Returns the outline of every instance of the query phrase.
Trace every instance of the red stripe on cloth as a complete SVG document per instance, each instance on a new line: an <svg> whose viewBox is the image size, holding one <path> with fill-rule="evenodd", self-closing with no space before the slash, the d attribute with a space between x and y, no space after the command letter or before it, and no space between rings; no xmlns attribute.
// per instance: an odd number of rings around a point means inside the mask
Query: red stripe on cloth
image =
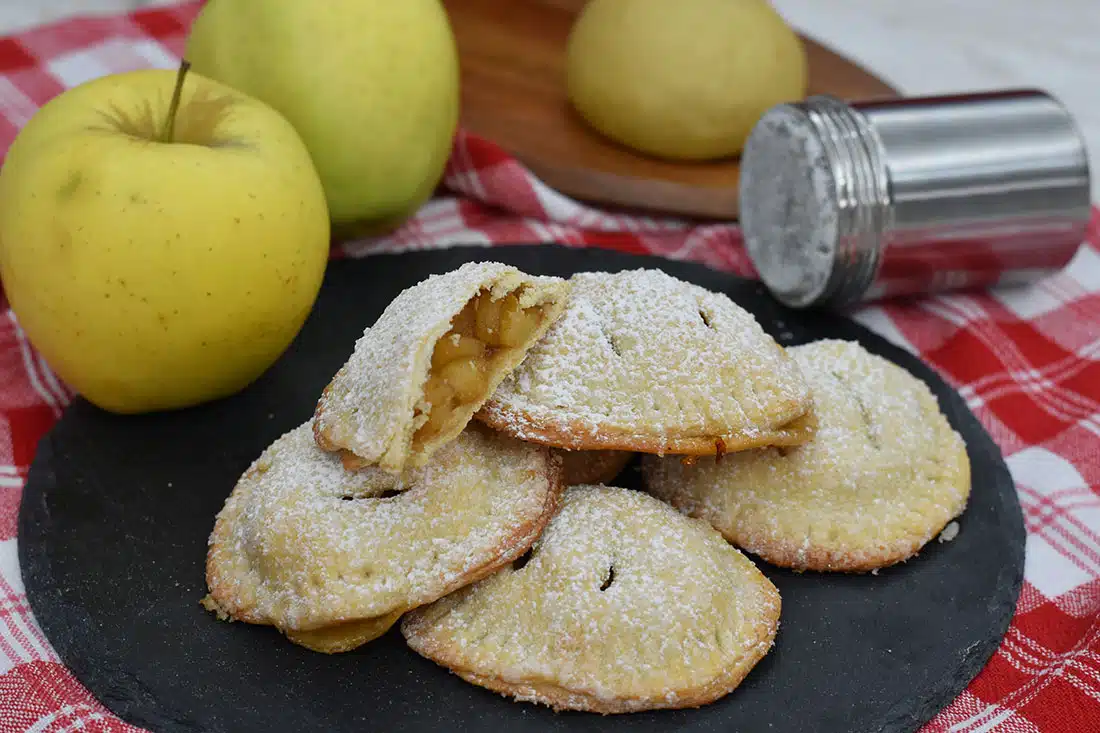
<svg viewBox="0 0 1100 733"><path fill-rule="evenodd" d="M162 41L166 38L186 35L195 16L201 8L202 2L191 2L175 7L143 9L133 13L131 17L134 24L143 30L146 35L156 38Z"/></svg>
<svg viewBox="0 0 1100 733"><path fill-rule="evenodd" d="M993 411L1027 443L1036 444L1050 439L1077 421L1089 417L1094 411L1095 399L1075 391L1076 381L1066 389L1058 379L1043 378L1040 371L1052 362L1075 358L1034 330L1019 324L995 326L992 321L981 321L961 330L938 348L927 353L927 357L949 372L970 402L984 405ZM1074 368L1100 376L1097 364L1084 363ZM976 383L985 387L972 388Z"/></svg>
<svg viewBox="0 0 1100 733"><path fill-rule="evenodd" d="M1044 444L1047 449L1071 462L1080 474L1085 484L1088 485L1094 496L1100 496L1100 450L1096 447L1099 439L1094 425L1100 420L1100 416L1096 416L1086 425L1079 424L1071 427L1058 436Z"/></svg>
<svg viewBox="0 0 1100 733"><path fill-rule="evenodd" d="M17 535L18 516L21 500L22 486L8 486L0 485L0 541L14 539Z"/></svg>
<svg viewBox="0 0 1100 733"><path fill-rule="evenodd" d="M1021 588L1020 595L1017 604L1016 615L1027 613L1041 605L1049 600L1040 591L1025 578Z"/></svg>
<svg viewBox="0 0 1100 733"><path fill-rule="evenodd" d="M5 122L11 125L11 133L5 133L3 150L6 154L7 143L15 139L18 131L36 112L39 107L64 90L63 84L51 74L44 74L41 69L26 69L7 72L0 80L7 86L0 98L0 112Z"/></svg>
<svg viewBox="0 0 1100 733"><path fill-rule="evenodd" d="M26 662L38 660L56 661L56 656L41 630L33 618L26 596L21 592L17 592L5 578L0 578L0 637L6 646L13 650L8 659L18 662Z"/></svg>
<svg viewBox="0 0 1100 733"><path fill-rule="evenodd" d="M1077 517L1072 510L1085 506L1096 506L1088 489L1071 490L1045 495L1025 487L1020 488L1028 534L1041 537L1062 556L1089 576L1100 576L1100 536ZM1073 504L1074 498L1080 503Z"/></svg>
<svg viewBox="0 0 1100 733"><path fill-rule="evenodd" d="M0 73L8 73L21 69L34 68L37 63L35 57L15 38L2 38L0 42Z"/></svg>
<svg viewBox="0 0 1100 733"><path fill-rule="evenodd" d="M0 676L0 719L4 730L17 731L33 730L48 733L77 730L99 733L141 733L141 729L128 725L107 712L85 689L63 665L54 662L37 661L22 664Z"/></svg>
<svg viewBox="0 0 1100 733"><path fill-rule="evenodd" d="M1067 615L1077 618L1100 618L1100 579L1096 579L1082 584L1052 600L1053 604Z"/></svg>
<svg viewBox="0 0 1100 733"><path fill-rule="evenodd" d="M896 302L890 302L884 308L888 317L917 352L923 355L930 355L936 353L958 332L960 327L950 321L937 317L930 317L926 302L907 299Z"/></svg>
<svg viewBox="0 0 1100 733"><path fill-rule="evenodd" d="M40 439L55 423L57 418L53 409L43 404L28 407L4 409L8 419L13 426L18 426L18 430L13 430L11 443L12 449L12 461L21 468L29 466L35 455Z"/></svg>
<svg viewBox="0 0 1100 733"><path fill-rule="evenodd" d="M13 618L21 618L29 613L24 596L17 596L9 592L0 591L0 652L9 664L19 664L37 660L41 657L28 641L28 637L24 634L14 634L10 623Z"/></svg>
<svg viewBox="0 0 1100 733"><path fill-rule="evenodd" d="M20 41L27 50L46 64L52 63L73 53L88 53L111 39L137 41L145 40L146 36L124 16L88 16L69 20L63 23L46 25L31 29L20 36ZM47 66L43 71L49 71Z"/></svg>
<svg viewBox="0 0 1100 733"><path fill-rule="evenodd" d="M979 704L968 704L964 715L952 705L934 720L930 729L955 733L995 730L1040 730L1046 733L1077 733L1085 730L1086 720L1095 720L1097 699L1093 697L1096 673L1085 666L1095 657L1098 647L1095 618L1091 619L1091 627L1066 650L1050 649L1048 629L1064 622L1064 615L1054 619L1050 616L1053 606L1047 603L1023 617L1034 622L1034 627L1022 619L1010 629L998 652L968 688L968 694L974 697Z"/></svg>
<svg viewBox="0 0 1100 733"><path fill-rule="evenodd" d="M1009 633L1002 647L1006 656L1015 667L1031 677L1033 687L1043 687L1041 698L1036 691L1020 708L1020 712L1043 730L1089 730L1087 720L1095 720L1096 707L1100 700L1100 580L1074 591L1077 596L1085 596L1088 604L1083 613L1068 614L1055 602L1048 602L1032 612L1021 616Z"/></svg>

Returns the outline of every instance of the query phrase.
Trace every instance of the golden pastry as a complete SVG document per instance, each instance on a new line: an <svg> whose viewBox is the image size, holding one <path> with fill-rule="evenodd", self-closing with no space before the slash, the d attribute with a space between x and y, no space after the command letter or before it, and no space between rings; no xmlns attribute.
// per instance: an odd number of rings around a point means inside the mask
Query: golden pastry
<svg viewBox="0 0 1100 733"><path fill-rule="evenodd" d="M798 366L749 313L728 298L654 270L634 270L617 273L592 272L573 275L565 310L514 372L504 379L476 417L496 429L524 440L577 450L611 449L655 453L713 455L764 445L792 445L807 441L813 430L812 398Z"/></svg>
<svg viewBox="0 0 1100 733"><path fill-rule="evenodd" d="M517 700L545 704L555 708L611 713L702 706L731 692L774 643L780 611L780 597L775 587L751 562L705 523L685 517L647 494L622 488L582 486L566 489L561 508L524 560L403 617L401 629L412 649L471 682Z"/></svg>
<svg viewBox="0 0 1100 733"><path fill-rule="evenodd" d="M492 262L467 264L446 274L433 276L401 292L356 343L353 353L325 389L316 407L314 425L317 444L326 451L340 452L349 470L373 464L392 472L423 465L431 454L459 434L475 412L506 375L522 360L530 346L543 335L563 309L567 283L559 278L531 277L510 266Z"/></svg>
<svg viewBox="0 0 1100 733"><path fill-rule="evenodd" d="M635 454L628 451L615 451L607 450L585 451L554 450L563 460L563 485L568 486L588 484L612 484Z"/></svg>
<svg viewBox="0 0 1100 733"><path fill-rule="evenodd" d="M819 425L815 439L799 447L762 449L723 457L720 461L701 459L689 466L675 460L645 456L643 472L649 491L690 515L709 521L734 543L774 564L799 570L866 571L894 564L913 555L965 509L970 490L970 466L963 439L950 427L929 387L904 369L863 349L857 342L824 340L788 349L801 366L814 392Z"/></svg>
<svg viewBox="0 0 1100 733"><path fill-rule="evenodd" d="M382 634L407 610L432 601L486 575L522 554L535 540L555 510L562 489L560 460L546 448L522 443L474 424L438 451L425 466L397 475L372 467L349 473L338 456L319 450L307 423L284 435L267 448L240 479L216 519L207 558L208 607L226 617L251 623L274 625L294 642L321 651L346 651Z"/></svg>

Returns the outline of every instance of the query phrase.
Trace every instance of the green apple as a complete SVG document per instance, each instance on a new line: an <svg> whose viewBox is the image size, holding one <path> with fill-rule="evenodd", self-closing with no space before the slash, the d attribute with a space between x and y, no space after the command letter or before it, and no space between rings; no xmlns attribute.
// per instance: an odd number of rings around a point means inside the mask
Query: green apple
<svg viewBox="0 0 1100 733"><path fill-rule="evenodd" d="M186 53L197 71L267 102L291 121L307 145L322 179L336 235L378 232L392 228L411 216L432 194L443 175L458 121L459 79L457 49L446 12L438 0L212 0L205 5L190 30Z"/></svg>
<svg viewBox="0 0 1100 733"><path fill-rule="evenodd" d="M224 85L185 71L149 70L104 76L61 93L41 108L18 134L0 171L0 279L27 337L61 378L91 402L116 413L135 413L184 407L231 394L250 384L284 352L302 326L318 293L328 258L330 229L323 189L305 146L291 124L271 107Z"/></svg>

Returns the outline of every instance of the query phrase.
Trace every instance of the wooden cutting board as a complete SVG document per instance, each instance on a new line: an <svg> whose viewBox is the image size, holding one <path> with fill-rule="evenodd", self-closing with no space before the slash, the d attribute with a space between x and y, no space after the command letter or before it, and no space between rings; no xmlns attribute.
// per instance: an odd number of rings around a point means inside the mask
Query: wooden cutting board
<svg viewBox="0 0 1100 733"><path fill-rule="evenodd" d="M565 194L606 207L621 207L649 213L729 220L738 217L738 160L700 163L667 162L637 154L597 134L575 113L568 101L564 81L564 51L571 25L586 0L444 0L457 40L462 70L462 125L471 132L495 142L526 165L547 184ZM897 96L897 92L879 78L814 41L804 38L809 59L809 94L827 93L846 99Z"/></svg>

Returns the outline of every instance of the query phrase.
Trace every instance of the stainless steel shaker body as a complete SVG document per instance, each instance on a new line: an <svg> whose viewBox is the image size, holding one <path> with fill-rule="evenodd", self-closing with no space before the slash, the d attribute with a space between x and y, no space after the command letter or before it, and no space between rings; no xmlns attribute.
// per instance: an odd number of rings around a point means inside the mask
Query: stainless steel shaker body
<svg viewBox="0 0 1100 733"><path fill-rule="evenodd" d="M1068 112L1055 100L1041 91L1019 90L990 93L845 103L830 97L812 97L803 103L780 105L767 112L753 130L741 159L741 224L747 249L765 285L780 300L794 307L833 306L911 294L1029 282L1065 267L1083 241L1091 213L1089 169L1086 147Z"/></svg>

